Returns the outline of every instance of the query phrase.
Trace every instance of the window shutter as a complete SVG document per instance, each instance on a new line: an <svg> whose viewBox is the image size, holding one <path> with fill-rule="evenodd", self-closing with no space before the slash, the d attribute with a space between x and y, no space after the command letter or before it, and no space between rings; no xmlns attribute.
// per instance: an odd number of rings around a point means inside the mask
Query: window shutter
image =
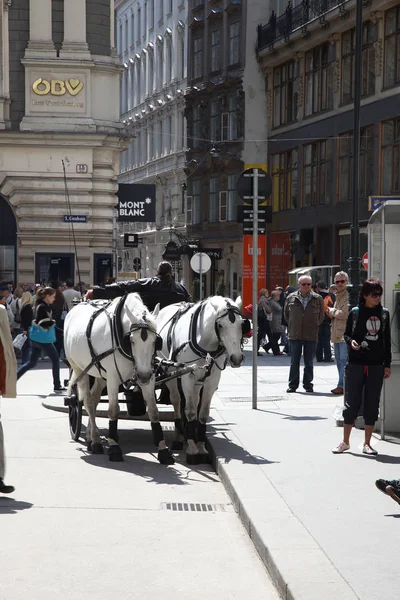
<svg viewBox="0 0 400 600"><path fill-rule="evenodd" d="M221 140L226 142L229 138L229 113L225 112L227 113L222 113L221 118Z"/></svg>
<svg viewBox="0 0 400 600"><path fill-rule="evenodd" d="M187 196L186 199L186 223L187 225L191 225L192 223L192 201L193 197L191 196Z"/></svg>
<svg viewBox="0 0 400 600"><path fill-rule="evenodd" d="M219 221L227 221L227 193L226 191L223 191L219 192Z"/></svg>

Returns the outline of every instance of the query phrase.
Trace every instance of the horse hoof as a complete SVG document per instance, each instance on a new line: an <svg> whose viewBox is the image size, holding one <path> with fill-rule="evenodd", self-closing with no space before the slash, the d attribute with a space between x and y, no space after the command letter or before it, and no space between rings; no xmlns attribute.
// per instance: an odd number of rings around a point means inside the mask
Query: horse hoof
<svg viewBox="0 0 400 600"><path fill-rule="evenodd" d="M92 443L90 440L87 444L87 449L90 453L92 449Z"/></svg>
<svg viewBox="0 0 400 600"><path fill-rule="evenodd" d="M174 457L172 456L171 451L167 448L163 449L158 451L158 459L161 465L162 464L167 465L171 465L175 463Z"/></svg>
<svg viewBox="0 0 400 600"><path fill-rule="evenodd" d="M171 449L173 451L182 451L183 449L183 441L177 441L177 440L172 442Z"/></svg>
<svg viewBox="0 0 400 600"><path fill-rule="evenodd" d="M123 457L121 449L119 446L111 446L108 452L109 456L109 460L112 462L123 462Z"/></svg>
<svg viewBox="0 0 400 600"><path fill-rule="evenodd" d="M197 465L199 461L199 455L197 454L186 454L186 463L189 465Z"/></svg>
<svg viewBox="0 0 400 600"><path fill-rule="evenodd" d="M206 464L211 465L212 463L210 455L207 453L202 453L196 456L198 456L198 464Z"/></svg>
<svg viewBox="0 0 400 600"><path fill-rule="evenodd" d="M93 443L95 444L91 444L91 450L92 454L102 454L105 452L101 443Z"/></svg>

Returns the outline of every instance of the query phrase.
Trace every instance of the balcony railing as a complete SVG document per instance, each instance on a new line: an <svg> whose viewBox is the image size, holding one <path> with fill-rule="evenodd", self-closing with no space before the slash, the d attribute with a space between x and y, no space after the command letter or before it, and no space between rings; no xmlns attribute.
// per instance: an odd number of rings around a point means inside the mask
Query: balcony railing
<svg viewBox="0 0 400 600"><path fill-rule="evenodd" d="M278 17L274 11L271 14L269 21L266 25L258 25L258 32L257 51L272 47L275 42L282 39L288 40L291 34L296 30L302 30L305 35L307 31L307 24L318 19L323 27L326 22L323 15L338 7L339 12L346 13L345 4L350 0L343 0L341 3L336 0L304 0L298 5L293 7L290 0L284 13Z"/></svg>

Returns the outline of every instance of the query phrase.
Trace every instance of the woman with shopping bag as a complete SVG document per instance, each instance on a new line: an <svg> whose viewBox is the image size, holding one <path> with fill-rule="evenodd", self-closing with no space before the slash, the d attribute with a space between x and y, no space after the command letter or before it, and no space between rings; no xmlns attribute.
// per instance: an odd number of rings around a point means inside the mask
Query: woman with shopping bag
<svg viewBox="0 0 400 600"><path fill-rule="evenodd" d="M22 360L21 364L24 365L29 361L31 349L31 344L28 333L32 322L34 317L33 310L33 298L31 293L27 291L23 293L20 302L21 306L20 310L21 322L21 328L23 333L26 337L25 343L23 345L21 349L21 356Z"/></svg>
<svg viewBox="0 0 400 600"><path fill-rule="evenodd" d="M52 317L52 313L51 306L55 299L56 295L56 290L51 287L45 287L38 291L35 309L35 317L28 331L28 333L32 346L30 357L26 363L22 364L17 373L17 380L29 370L35 367L43 351L52 360L52 367L54 391L63 391L65 388L61 386L60 377L60 369L59 356L54 344L56 340L55 323Z"/></svg>

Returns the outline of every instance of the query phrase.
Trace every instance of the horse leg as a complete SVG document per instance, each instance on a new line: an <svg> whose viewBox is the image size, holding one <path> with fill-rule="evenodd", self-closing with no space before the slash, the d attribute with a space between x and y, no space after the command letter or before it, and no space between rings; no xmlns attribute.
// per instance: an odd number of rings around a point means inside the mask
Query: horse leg
<svg viewBox="0 0 400 600"><path fill-rule="evenodd" d="M90 390L89 381L89 376L85 375L77 385L78 389L79 398L82 398L86 410L89 418L86 434L86 438L88 450L95 454L103 453L103 445L102 447L99 431L96 425L96 409L97 403L95 403Z"/></svg>
<svg viewBox="0 0 400 600"><path fill-rule="evenodd" d="M171 446L171 450L175 451L179 451L183 450L184 439L184 432L181 415L181 398L178 385L178 379L169 381L167 385L169 389L171 402L173 406L175 419L174 418L175 427L174 440Z"/></svg>
<svg viewBox="0 0 400 600"><path fill-rule="evenodd" d="M185 413L187 421L186 428L187 447L186 456L186 462L190 465L197 464L199 451L195 442L196 438L197 414L197 409L199 400L201 385L198 384L194 378L189 375L186 375L181 378L182 389L185 399Z"/></svg>
<svg viewBox="0 0 400 600"><path fill-rule="evenodd" d="M220 372L215 372L215 369L207 378L203 386L198 416L197 433L197 445L199 452L199 456L198 460L200 464L211 464L211 460L205 446L206 440L206 426L209 415L211 402L213 396L218 387L220 376Z"/></svg>
<svg viewBox="0 0 400 600"><path fill-rule="evenodd" d="M118 443L119 439L118 432L118 425L119 405L118 400L119 382L118 378L108 376L107 381L107 386L109 402L109 409L108 413L109 419L109 431L108 435L109 451L109 460L113 462L122 462L123 458L122 451Z"/></svg>
<svg viewBox="0 0 400 600"><path fill-rule="evenodd" d="M100 433L97 427L95 420L97 408L99 402L101 397L101 392L104 386L104 380L100 378L95 378L93 384L90 389L90 400L93 412L93 422L91 418L91 433L92 439L91 450L93 454L103 454L104 450L101 441ZM88 376L88 384L90 387L90 380Z"/></svg>
<svg viewBox="0 0 400 600"><path fill-rule="evenodd" d="M174 464L175 461L169 449L167 448L159 419L159 414L156 402L155 391L154 378L153 376L151 383L140 387L141 388L147 407L149 419L150 419L154 442L158 449L158 459L161 464L165 464L167 465Z"/></svg>

